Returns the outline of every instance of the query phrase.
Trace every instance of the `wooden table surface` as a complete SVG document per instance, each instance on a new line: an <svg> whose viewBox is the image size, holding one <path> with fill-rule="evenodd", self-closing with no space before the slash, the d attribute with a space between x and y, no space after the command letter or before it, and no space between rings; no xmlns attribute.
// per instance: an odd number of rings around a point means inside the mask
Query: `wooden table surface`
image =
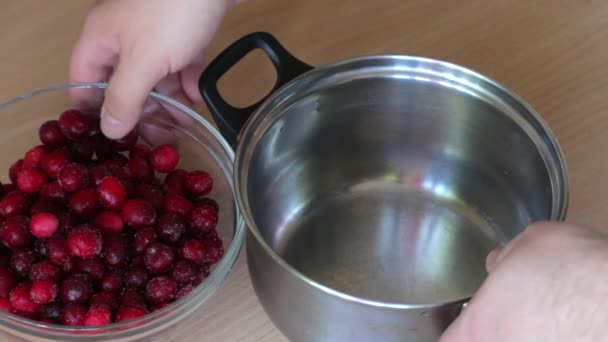
<svg viewBox="0 0 608 342"><path fill-rule="evenodd" d="M273 33L294 54L312 65L318 65L344 58L367 54L391 53L416 55L447 60L476 70L502 83L522 96L540 112L556 134L565 152L570 172L571 199L568 220L597 225L607 225L608 219L608 82L608 2L587 0L540 0L534 1L488 0L373 0L319 0L297 1L273 0L249 0L228 15L207 54L210 59L229 43L249 32L263 30ZM20 0L3 0L0 6L0 103L31 90L66 82L68 59L88 7L89 1L59 0L52 1ZM246 269L245 257L243 252L226 284L212 299L212 308L200 312L194 317L164 334L159 340L184 341L285 341L269 320L254 295ZM222 89L236 104L244 104L262 95L263 86L269 87L273 79L270 64L259 56L254 56L241 64L222 84ZM14 338L0 334L0 341L8 341ZM208 115L201 106L200 114Z"/></svg>

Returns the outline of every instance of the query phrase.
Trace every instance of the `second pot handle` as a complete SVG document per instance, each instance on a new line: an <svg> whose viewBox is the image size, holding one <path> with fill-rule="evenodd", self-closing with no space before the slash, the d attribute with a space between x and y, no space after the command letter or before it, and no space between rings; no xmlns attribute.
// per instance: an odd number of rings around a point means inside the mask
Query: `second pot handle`
<svg viewBox="0 0 608 342"><path fill-rule="evenodd" d="M314 67L300 61L286 50L271 34L264 32L256 32L245 36L235 42L223 51L206 67L199 80L199 89L204 100L220 131L224 137L231 145L235 145L240 131L249 117L266 98L280 87L301 74L312 69ZM277 72L277 80L272 90L263 98L254 104L244 108L235 107L225 101L220 94L217 87L217 82L225 73L242 59L250 52L258 48L263 50L273 64Z"/></svg>

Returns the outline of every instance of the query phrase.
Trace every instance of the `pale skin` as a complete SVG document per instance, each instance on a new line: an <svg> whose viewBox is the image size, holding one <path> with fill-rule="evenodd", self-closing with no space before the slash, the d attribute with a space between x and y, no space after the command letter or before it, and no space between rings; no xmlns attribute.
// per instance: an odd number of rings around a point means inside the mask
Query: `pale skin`
<svg viewBox="0 0 608 342"><path fill-rule="evenodd" d="M490 254L487 261L489 275L466 309L444 334L439 342L535 342L540 341L563 342L585 342L608 340L608 328L604 322L608 314L608 286L604 280L608 270L608 237L592 228L572 224L544 222L532 225L503 248ZM71 59L70 78L72 82L110 82L102 108L101 128L108 137L116 139L128 133L143 115L146 96L152 90L168 95L188 106L201 101L196 82L204 67L203 52L220 25L223 15L240 0L102 0L96 2L88 17Z"/></svg>

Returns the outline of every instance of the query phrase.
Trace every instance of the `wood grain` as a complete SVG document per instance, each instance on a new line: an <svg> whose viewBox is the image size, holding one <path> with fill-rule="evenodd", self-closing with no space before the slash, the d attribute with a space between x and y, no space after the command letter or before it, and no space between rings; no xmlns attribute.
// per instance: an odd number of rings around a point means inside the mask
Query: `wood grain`
<svg viewBox="0 0 608 342"><path fill-rule="evenodd" d="M208 49L207 56L211 58L227 45L248 32L263 30L273 33L295 55L314 66L353 56L386 53L416 55L442 59L468 67L487 75L517 92L537 109L555 132L565 152L569 166L571 198L568 220L607 227L608 217L608 152L608 66L608 1L561 0L514 1L504 0L428 0L312 0L306 1L250 0L229 13L216 37ZM67 1L3 0L0 10L0 103L30 90L66 82L69 55L89 5L87 1ZM159 340L182 341L284 341L283 337L266 317L251 289L243 253L226 285L212 300L212 307L200 311L195 317L163 335ZM237 103L251 102L270 86L274 76L268 63L258 56L245 62L222 82L222 89ZM12 337L0 334L0 340L7 341ZM206 110L199 105L200 114L207 116Z"/></svg>

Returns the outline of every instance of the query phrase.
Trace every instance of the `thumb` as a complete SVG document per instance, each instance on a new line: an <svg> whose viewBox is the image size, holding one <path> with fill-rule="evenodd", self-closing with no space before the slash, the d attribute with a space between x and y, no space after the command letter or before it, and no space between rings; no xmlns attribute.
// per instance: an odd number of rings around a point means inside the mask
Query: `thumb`
<svg viewBox="0 0 608 342"><path fill-rule="evenodd" d="M110 139L118 139L123 137L134 128L142 114L143 106L148 97L149 92L153 89L157 82L166 74L165 69L162 64L149 57L135 58L131 56L122 55L119 63L108 84L105 95L105 99L101 111L101 128L103 133Z"/></svg>

